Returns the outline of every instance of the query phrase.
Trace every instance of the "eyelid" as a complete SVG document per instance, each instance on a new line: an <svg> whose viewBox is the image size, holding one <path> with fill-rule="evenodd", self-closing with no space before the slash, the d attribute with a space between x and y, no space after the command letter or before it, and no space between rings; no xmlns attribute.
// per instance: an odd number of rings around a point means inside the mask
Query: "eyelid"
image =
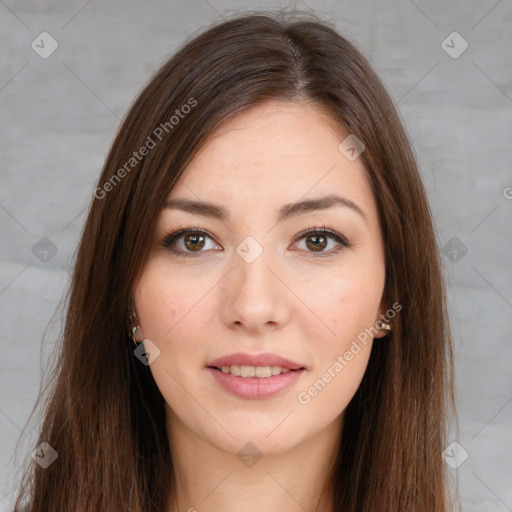
<svg viewBox="0 0 512 512"><path fill-rule="evenodd" d="M293 243L296 243L310 234L322 234L333 240L342 248L348 248L353 245L344 236L330 228L323 226L321 227L314 227L308 228L300 232L295 238ZM166 236L162 242L162 247L169 248L172 243L180 237L189 233L196 233L204 235L212 239L218 245L220 245L212 234L207 230L198 226L190 226L186 227L181 225L175 230ZM201 255L204 251L185 251L169 249L172 253L186 257L196 257ZM314 251L304 251L309 254L315 257L327 257L340 251L339 247L326 252L315 253Z"/></svg>

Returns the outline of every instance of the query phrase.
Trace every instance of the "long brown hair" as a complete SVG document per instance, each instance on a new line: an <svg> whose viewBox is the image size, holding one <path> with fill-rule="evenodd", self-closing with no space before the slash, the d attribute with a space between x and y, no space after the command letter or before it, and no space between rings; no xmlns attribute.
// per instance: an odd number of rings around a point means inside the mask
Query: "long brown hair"
<svg viewBox="0 0 512 512"><path fill-rule="evenodd" d="M441 264L431 212L412 149L391 98L363 55L328 23L308 13L249 12L216 24L187 41L151 78L126 115L109 152L91 202L76 258L67 304L65 326L57 349L58 365L53 373L37 444L47 442L59 456L46 470L31 460L16 501L16 511L27 500L31 512L65 511L90 512L110 511L163 512L173 492L174 470L165 427L164 400L147 367L136 360L128 333L129 304L134 282L144 267L158 215L170 190L205 140L225 120L268 99L309 102L325 109L366 146L361 156L377 202L385 244L386 278L384 293L389 305L398 302L402 307L386 340L374 345L362 384L346 409L339 452L328 484L333 491L335 512L377 511L446 512L452 508L443 454L449 413L454 409L452 349Z"/></svg>

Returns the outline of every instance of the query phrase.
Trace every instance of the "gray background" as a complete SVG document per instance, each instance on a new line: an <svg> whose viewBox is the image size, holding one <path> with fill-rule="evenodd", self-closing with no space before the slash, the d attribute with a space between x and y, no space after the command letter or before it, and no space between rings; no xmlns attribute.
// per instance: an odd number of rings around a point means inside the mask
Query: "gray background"
<svg viewBox="0 0 512 512"><path fill-rule="evenodd" d="M459 464L465 449L469 458L449 473L459 480L463 511L494 512L512 510L512 387L509 319L512 315L512 198L512 126L512 1L366 1L313 1L288 5L303 9L311 8L325 18L334 20L340 32L356 42L382 77L398 107L416 151L433 210L448 283L450 315L455 342L460 433L451 438L461 445L448 455ZM164 1L26 1L0 0L0 105L2 110L1 137L0 223L1 227L0 268L1 361L0 366L0 479L3 483L0 511L12 498L17 466L35 447L36 429L25 425L37 395L42 371L61 327L62 313L54 314L68 283L70 268L93 188L121 118L146 80L186 37L208 24L242 9L285 7L285 2L238 3L224 0ZM43 30L49 32L59 45L54 54L43 60L30 46ZM455 30L470 44L465 52L453 59L441 44ZM44 236L51 240L58 252L45 254L32 249ZM448 39L452 54L462 48L460 39ZM22 451L14 458L13 449L19 437Z"/></svg>

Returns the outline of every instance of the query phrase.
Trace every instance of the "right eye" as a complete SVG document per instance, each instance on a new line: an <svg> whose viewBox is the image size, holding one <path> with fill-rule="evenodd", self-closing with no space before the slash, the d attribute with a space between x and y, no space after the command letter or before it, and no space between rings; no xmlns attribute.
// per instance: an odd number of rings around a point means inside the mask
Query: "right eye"
<svg viewBox="0 0 512 512"><path fill-rule="evenodd" d="M162 246L166 247L174 254L185 257L195 257L195 252L198 256L206 251L201 250L205 247L208 238L213 241L213 238L211 234L205 230L199 229L184 228L167 235L162 242ZM213 249L220 246L214 244Z"/></svg>

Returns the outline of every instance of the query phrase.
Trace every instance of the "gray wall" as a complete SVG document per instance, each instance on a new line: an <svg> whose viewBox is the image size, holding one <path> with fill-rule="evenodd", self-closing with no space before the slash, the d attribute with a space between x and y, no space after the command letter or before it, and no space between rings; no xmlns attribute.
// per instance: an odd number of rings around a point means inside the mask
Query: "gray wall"
<svg viewBox="0 0 512 512"><path fill-rule="evenodd" d="M341 32L358 43L387 85L398 106L416 150L433 209L443 251L456 353L460 434L446 454L452 476L459 479L464 511L492 512L512 510L512 387L509 319L512 315L512 273L510 267L512 248L512 6L510 1L357 1L310 0L309 7L333 20ZM14 444L20 436L23 450L35 449L35 430L24 426L39 389L41 371L60 329L61 315L53 316L68 282L68 273L84 219L84 211L120 120L146 80L186 37L210 23L241 8L235 1L211 0L138 2L85 0L48 2L7 0L0 2L1 72L0 78L1 134L0 222L2 233L0 252L0 302L2 359L0 363L0 480L5 484L3 507L12 499L12 481L18 464L29 451L13 457ZM38 55L51 50L51 39L38 37L45 30L59 43L56 51L45 59ZM248 8L279 8L278 2L242 4ZM463 37L448 36L455 31Z"/></svg>

